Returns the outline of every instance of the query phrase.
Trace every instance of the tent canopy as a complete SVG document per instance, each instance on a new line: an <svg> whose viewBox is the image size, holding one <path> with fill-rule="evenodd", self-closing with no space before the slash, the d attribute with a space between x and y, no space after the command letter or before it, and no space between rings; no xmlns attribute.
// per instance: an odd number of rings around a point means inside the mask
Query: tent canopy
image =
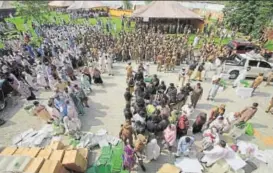
<svg viewBox="0 0 273 173"><path fill-rule="evenodd" d="M49 4L49 6L58 7L68 7L72 4L73 4L74 1L53 1L49 2L48 6Z"/></svg>
<svg viewBox="0 0 273 173"><path fill-rule="evenodd" d="M106 7L108 6L104 4L100 1L76 1L66 9L74 10L79 9L88 9L95 8Z"/></svg>
<svg viewBox="0 0 273 173"><path fill-rule="evenodd" d="M202 20L202 17L193 12L186 8L181 5L180 2L176 1L154 1L149 4L134 11L132 17L154 18L168 18L187 19L198 19Z"/></svg>
<svg viewBox="0 0 273 173"><path fill-rule="evenodd" d="M3 9L14 9L15 7L11 4L14 2L10 1L0 1L0 10Z"/></svg>

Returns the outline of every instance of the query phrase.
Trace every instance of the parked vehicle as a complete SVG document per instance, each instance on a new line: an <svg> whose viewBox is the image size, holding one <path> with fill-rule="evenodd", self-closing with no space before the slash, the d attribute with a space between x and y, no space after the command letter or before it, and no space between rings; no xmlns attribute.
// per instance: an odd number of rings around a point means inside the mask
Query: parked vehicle
<svg viewBox="0 0 273 173"><path fill-rule="evenodd" d="M245 68L249 68L249 70L247 73L246 77L251 78L255 78L260 74L258 73L263 73L265 77L267 77L266 75L271 71L273 70L273 65L266 61L260 54L252 53L248 53L244 54L234 54L227 58L224 64L224 72L228 74L230 74L230 79L236 79L238 76L241 70Z"/></svg>
<svg viewBox="0 0 273 173"><path fill-rule="evenodd" d="M251 51L256 50L261 51L261 47L249 41L243 40L233 40L229 42L226 46L226 47L230 52L231 55L231 52L235 51L235 53L242 54L244 54ZM273 52L268 50L266 50L266 53L268 57L270 57L272 56ZM266 58L268 59L270 58Z"/></svg>
<svg viewBox="0 0 273 173"><path fill-rule="evenodd" d="M234 41L230 41L226 46L228 48L230 52L235 51L235 53L241 54L245 54L245 53L256 49L259 48L252 43L248 41L242 40L232 40Z"/></svg>

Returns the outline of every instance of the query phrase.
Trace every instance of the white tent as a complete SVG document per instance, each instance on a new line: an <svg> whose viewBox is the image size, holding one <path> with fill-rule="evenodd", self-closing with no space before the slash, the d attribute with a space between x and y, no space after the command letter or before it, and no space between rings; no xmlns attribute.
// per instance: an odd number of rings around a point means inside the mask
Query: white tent
<svg viewBox="0 0 273 173"><path fill-rule="evenodd" d="M15 7L11 4L14 2L10 1L0 1L0 9L14 9Z"/></svg>
<svg viewBox="0 0 273 173"><path fill-rule="evenodd" d="M89 9L94 8L107 7L107 5L106 5L100 1L76 1L66 9L72 10L81 9Z"/></svg>
<svg viewBox="0 0 273 173"><path fill-rule="evenodd" d="M48 5L50 6L57 7L68 7L74 3L74 1L52 1L51 2L50 1Z"/></svg>

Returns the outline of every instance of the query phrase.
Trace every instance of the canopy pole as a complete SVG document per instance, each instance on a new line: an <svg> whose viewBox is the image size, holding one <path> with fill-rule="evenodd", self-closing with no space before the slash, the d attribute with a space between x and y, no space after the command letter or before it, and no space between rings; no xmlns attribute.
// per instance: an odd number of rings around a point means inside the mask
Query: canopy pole
<svg viewBox="0 0 273 173"><path fill-rule="evenodd" d="M178 31L179 33L178 26L179 28L180 19L178 18L177 22L176 33L177 38L178 36Z"/></svg>

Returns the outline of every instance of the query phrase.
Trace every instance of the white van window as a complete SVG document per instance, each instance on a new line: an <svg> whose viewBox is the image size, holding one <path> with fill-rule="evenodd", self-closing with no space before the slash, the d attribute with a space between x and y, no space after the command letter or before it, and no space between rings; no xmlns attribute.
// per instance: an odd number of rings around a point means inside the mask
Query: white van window
<svg viewBox="0 0 273 173"><path fill-rule="evenodd" d="M244 66L246 62L246 59L244 59L241 61L240 62L238 65L240 66Z"/></svg>
<svg viewBox="0 0 273 173"><path fill-rule="evenodd" d="M261 61L259 65L259 67L266 68L271 68L270 64L269 64L266 62Z"/></svg>
<svg viewBox="0 0 273 173"><path fill-rule="evenodd" d="M250 60L249 62L249 66L252 67L257 67L258 63L258 61Z"/></svg>

